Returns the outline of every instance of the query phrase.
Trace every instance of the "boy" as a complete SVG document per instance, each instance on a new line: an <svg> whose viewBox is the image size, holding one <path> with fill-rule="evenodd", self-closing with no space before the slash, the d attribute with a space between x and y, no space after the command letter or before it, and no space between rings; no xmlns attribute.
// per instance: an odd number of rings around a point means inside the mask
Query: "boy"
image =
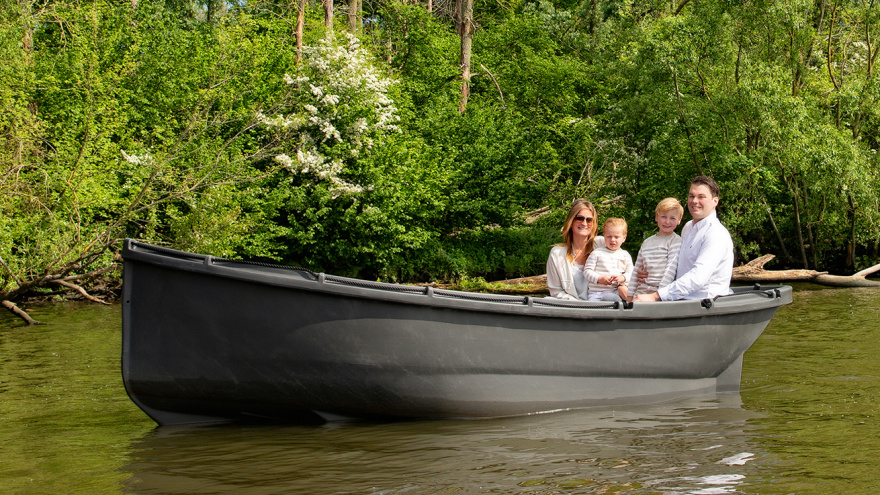
<svg viewBox="0 0 880 495"><path fill-rule="evenodd" d="M627 299L626 284L630 277L633 267L632 258L628 252L619 248L626 239L627 229L627 223L621 218L608 218L604 224L603 233L606 247L594 249L587 259L584 266L584 275L588 281L588 301L622 301Z"/></svg>
<svg viewBox="0 0 880 495"><path fill-rule="evenodd" d="M627 300L631 302L636 295L656 292L671 283L675 277L679 251L682 243L681 237L674 232L682 218L684 209L677 199L669 197L659 202L655 210L655 220L658 226L658 233L645 240L639 250L634 268L634 273L647 272L648 276L640 282L638 277L632 277L629 281L627 291Z"/></svg>

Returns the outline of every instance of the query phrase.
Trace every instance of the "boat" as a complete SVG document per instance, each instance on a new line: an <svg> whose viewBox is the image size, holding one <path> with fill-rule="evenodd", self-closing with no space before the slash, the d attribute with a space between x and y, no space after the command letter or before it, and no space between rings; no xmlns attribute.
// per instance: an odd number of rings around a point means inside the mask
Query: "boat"
<svg viewBox="0 0 880 495"><path fill-rule="evenodd" d="M592 407L651 403L704 394L739 392L744 352L758 339L778 308L793 301L791 286L735 287L730 295L701 300L642 303L567 301L546 297L483 294L361 280L266 263L233 260L180 251L126 239L123 246L122 378L130 399L160 425L255 420L306 422L348 418L496 418Z"/></svg>

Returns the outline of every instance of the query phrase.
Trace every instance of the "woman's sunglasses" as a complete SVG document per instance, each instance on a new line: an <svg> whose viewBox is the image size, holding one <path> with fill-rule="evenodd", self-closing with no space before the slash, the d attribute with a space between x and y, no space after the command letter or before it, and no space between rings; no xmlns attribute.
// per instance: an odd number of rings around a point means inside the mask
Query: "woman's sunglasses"
<svg viewBox="0 0 880 495"><path fill-rule="evenodd" d="M587 217L580 215L575 216L575 221L580 222L592 223L593 222L593 218L591 217Z"/></svg>

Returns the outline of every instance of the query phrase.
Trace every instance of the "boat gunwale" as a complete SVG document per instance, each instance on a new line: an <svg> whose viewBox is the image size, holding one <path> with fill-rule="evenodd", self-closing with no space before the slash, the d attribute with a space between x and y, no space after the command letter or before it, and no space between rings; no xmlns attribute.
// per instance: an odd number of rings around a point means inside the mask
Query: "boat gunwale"
<svg viewBox="0 0 880 495"><path fill-rule="evenodd" d="M289 289L319 292L354 298L466 311L500 313L520 316L583 319L659 320L697 318L772 309L791 302L793 289L789 286L777 285L757 288L735 287L734 293L712 299L623 304L603 302L569 301L551 298L476 293L369 281L319 273L303 268L256 262L232 260L156 246L131 239L125 239L122 256L126 263L134 261L169 268Z"/></svg>

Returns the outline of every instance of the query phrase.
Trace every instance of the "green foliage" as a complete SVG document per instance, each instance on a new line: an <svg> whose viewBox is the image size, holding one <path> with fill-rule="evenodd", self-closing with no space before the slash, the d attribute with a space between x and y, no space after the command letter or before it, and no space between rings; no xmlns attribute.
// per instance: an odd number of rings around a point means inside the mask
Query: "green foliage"
<svg viewBox="0 0 880 495"><path fill-rule="evenodd" d="M309 64L310 48L299 70L293 32L296 5L171 2L89 3L66 0L45 5L4 0L0 14L0 253L0 292L11 298L65 276L82 280L109 265L120 238L127 236L226 257L258 257L343 274L402 281L516 277L541 273L568 202L582 196L597 204L600 218L623 216L630 224L629 251L654 230L653 206L667 195L684 200L689 180L697 174L713 175L722 185L720 216L734 235L739 262L758 254L779 253L782 264L845 272L873 263L880 234L880 86L877 79L878 10L870 4L844 1L823 12L820 4L799 0L668 2L649 0L481 2L477 3L470 99L465 113L457 112L460 86L459 39L443 5L432 13L420 5L395 2L368 5L360 35L370 62L352 68L354 77L395 80L382 93L400 121L362 136L346 132L380 108L351 96L320 110L340 133L340 139L310 138L331 169L331 175L285 171L273 158L306 150L304 134L264 125L275 116L307 118L317 74ZM305 46L318 48L326 37L321 6L310 2L305 13ZM552 212L534 224L523 221L536 210ZM344 16L337 15L336 40L343 40Z"/></svg>

